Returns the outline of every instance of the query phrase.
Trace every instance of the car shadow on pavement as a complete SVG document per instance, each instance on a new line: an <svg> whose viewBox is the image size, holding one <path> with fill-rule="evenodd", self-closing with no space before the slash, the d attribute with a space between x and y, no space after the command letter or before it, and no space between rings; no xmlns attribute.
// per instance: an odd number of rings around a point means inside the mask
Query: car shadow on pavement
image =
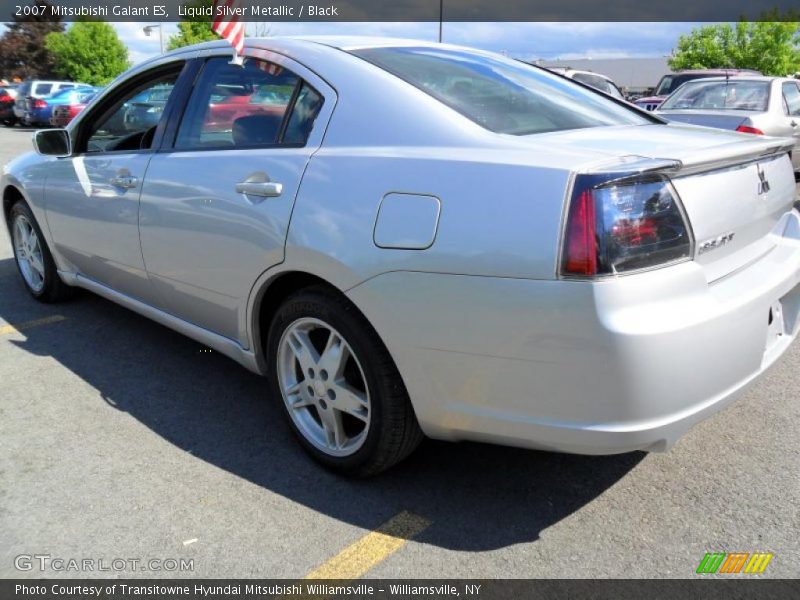
<svg viewBox="0 0 800 600"><path fill-rule="evenodd" d="M371 530L404 509L420 515L432 522L417 541L453 550L483 551L536 540L544 529L573 514L622 479L644 458L644 452L607 457L583 457L469 443L446 443L427 440L408 460L376 478L356 482L328 473L305 456L283 420L282 407L268 395L265 381L228 359L168 329L91 294L81 292L75 300L61 305L42 305L32 301L20 283L12 259L0 260L0 319L14 324L57 314L67 317L57 325L25 329L25 340L15 339L10 342L31 354L52 358L97 390L111 407L129 414L158 435L193 456L320 513Z"/></svg>

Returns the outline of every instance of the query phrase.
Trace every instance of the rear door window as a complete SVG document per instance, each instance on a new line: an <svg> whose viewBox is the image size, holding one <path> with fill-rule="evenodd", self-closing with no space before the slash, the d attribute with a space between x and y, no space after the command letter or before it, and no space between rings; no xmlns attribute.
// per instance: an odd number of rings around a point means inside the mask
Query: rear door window
<svg viewBox="0 0 800 600"><path fill-rule="evenodd" d="M790 82L785 82L782 86L783 95L787 112L790 116L800 116L800 91L796 83Z"/></svg>
<svg viewBox="0 0 800 600"><path fill-rule="evenodd" d="M35 89L33 91L31 95L44 96L49 94L53 88L53 84L47 83L40 83L35 85Z"/></svg>
<svg viewBox="0 0 800 600"><path fill-rule="evenodd" d="M276 64L252 58L246 59L243 66L231 65L228 58L219 57L208 60L198 83L195 87L188 104L175 141L175 148L180 150L237 148L274 146L282 143L286 120L291 113L291 108L304 83L296 74Z"/></svg>

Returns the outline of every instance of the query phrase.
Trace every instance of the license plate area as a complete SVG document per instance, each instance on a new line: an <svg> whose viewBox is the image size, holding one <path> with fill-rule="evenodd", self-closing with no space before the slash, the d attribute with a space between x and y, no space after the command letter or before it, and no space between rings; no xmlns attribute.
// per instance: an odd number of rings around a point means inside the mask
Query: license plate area
<svg viewBox="0 0 800 600"><path fill-rule="evenodd" d="M800 285L794 288L787 294L772 304L765 315L767 323L766 334L766 340L764 356L765 363L770 362L790 343L796 333L800 311Z"/></svg>

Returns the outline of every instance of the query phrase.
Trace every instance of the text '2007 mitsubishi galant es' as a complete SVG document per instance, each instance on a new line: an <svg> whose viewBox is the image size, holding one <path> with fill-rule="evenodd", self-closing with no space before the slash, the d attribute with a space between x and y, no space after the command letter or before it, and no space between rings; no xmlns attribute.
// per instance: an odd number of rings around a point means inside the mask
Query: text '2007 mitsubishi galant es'
<svg viewBox="0 0 800 600"><path fill-rule="evenodd" d="M492 53L424 42L352 38L248 39L243 65L232 64L225 43L211 43L170 52L129 70L101 94L64 130L37 131L33 152L8 164L2 178L3 207L21 277L34 298L58 301L77 285L172 327L266 376L265 391L281 403L300 444L318 461L343 473L362 476L377 473L409 455L424 435L444 440L472 440L586 454L666 450L693 424L725 406L784 352L797 333L800 304L800 215L792 209L796 183L790 158L793 141L671 124L578 83ZM155 94L164 101L150 108L129 100Z"/></svg>

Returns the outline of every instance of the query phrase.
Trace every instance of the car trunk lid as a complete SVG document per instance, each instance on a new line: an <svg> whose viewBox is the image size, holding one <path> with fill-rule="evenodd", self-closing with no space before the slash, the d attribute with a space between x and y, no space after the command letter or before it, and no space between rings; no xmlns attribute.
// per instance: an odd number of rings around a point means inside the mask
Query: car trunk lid
<svg viewBox="0 0 800 600"><path fill-rule="evenodd" d="M724 112L718 111L689 110L683 111L673 111L657 112L658 116L666 119L671 122L708 127L727 130L735 130L741 125L750 123L752 118L764 113L749 111L728 111Z"/></svg>

